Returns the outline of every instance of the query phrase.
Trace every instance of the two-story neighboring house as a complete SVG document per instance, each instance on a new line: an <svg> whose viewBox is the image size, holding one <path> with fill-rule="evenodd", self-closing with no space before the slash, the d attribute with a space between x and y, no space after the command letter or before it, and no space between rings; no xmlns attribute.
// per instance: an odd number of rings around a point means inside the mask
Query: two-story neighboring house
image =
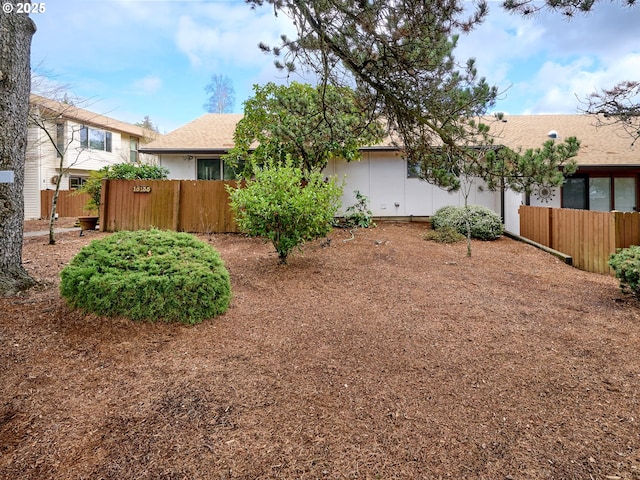
<svg viewBox="0 0 640 480"><path fill-rule="evenodd" d="M58 176L62 173L60 190L72 190L81 186L92 170L98 170L108 165L128 162L153 164L157 163L157 156L138 152L140 147L159 137L156 132L61 102L32 94L30 100L30 115L27 151L25 166L24 201L25 219L36 219L47 215L47 212L41 212L41 190L55 189Z"/></svg>

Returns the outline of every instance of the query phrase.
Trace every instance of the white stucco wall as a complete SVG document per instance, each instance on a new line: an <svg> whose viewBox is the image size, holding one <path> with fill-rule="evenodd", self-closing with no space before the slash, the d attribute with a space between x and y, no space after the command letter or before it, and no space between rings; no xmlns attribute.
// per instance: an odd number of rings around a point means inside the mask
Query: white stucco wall
<svg viewBox="0 0 640 480"><path fill-rule="evenodd" d="M197 175L196 164L196 156L161 154L158 157L158 165L169 169L168 179L175 180L195 180Z"/></svg>
<svg viewBox="0 0 640 480"><path fill-rule="evenodd" d="M336 176L341 181L345 181L341 213L356 202L354 191L358 191L368 198L371 211L375 217L390 217L431 216L441 207L449 205L464 206L464 196L462 192L448 192L417 178L407 178L406 162L393 151L386 152L364 152L361 160L348 163L342 160L331 160L324 171L327 176ZM169 169L169 179L196 180L196 155L191 159L184 155L168 155L164 154L159 156L159 164ZM469 190L468 204L481 205L501 214L501 199L500 192L480 191L477 184L473 184ZM511 226L508 230L519 229L519 222L517 208L520 204L520 197L512 192L510 196L504 195L510 199L510 209L505 216Z"/></svg>
<svg viewBox="0 0 640 480"><path fill-rule="evenodd" d="M324 172L328 175L337 175L339 179L346 178L343 199L343 210L355 203L354 190L358 190L369 199L371 210L374 216L389 217L431 216L440 208L447 205L464 205L464 196L462 192L450 192L416 178L407 178L407 162L394 152L364 152L361 160L349 163L342 160L331 160ZM500 192L479 191L477 183L469 188L469 204L483 205L500 214Z"/></svg>

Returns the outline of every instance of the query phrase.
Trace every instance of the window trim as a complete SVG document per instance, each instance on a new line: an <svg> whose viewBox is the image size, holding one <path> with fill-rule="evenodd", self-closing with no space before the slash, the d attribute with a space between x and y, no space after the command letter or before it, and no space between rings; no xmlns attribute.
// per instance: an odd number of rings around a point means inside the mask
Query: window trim
<svg viewBox="0 0 640 480"><path fill-rule="evenodd" d="M129 159L130 163L138 163L139 161L139 139L140 138L131 136L129 139ZM133 147L132 149L133 145L134 141L135 141L135 150Z"/></svg>
<svg viewBox="0 0 640 480"><path fill-rule="evenodd" d="M91 127L86 125L82 125L80 129L80 144L81 148L89 150L102 151L110 153L113 151L112 144L112 139L113 135L110 131L102 129ZM92 145L91 132L99 133L103 134L103 138L102 143L104 144L104 148L96 148Z"/></svg>
<svg viewBox="0 0 640 480"><path fill-rule="evenodd" d="M236 175L244 169L244 165L239 165L234 169L232 169L234 175L233 179L224 174L228 173L228 168L226 165L226 161L221 158L221 156L214 156L212 157L197 157L195 162L196 174L196 180L206 180L199 177L199 165L201 161L214 160L218 160L220 169L218 173L219 180L228 181L236 180Z"/></svg>
<svg viewBox="0 0 640 480"><path fill-rule="evenodd" d="M66 133L65 122L57 122L56 125L56 157L61 158L65 153L66 148L65 141Z"/></svg>
<svg viewBox="0 0 640 480"><path fill-rule="evenodd" d="M585 210L591 211L590 182L593 179L599 178L600 179L605 178L609 180L609 211L615 211L615 179L620 178L632 178L635 182L635 194L634 199L635 207L634 211L638 211L638 207L640 180L640 173L632 171L590 171L570 176L569 178L584 178L586 183L585 200ZM564 193L565 195L564 184L561 190L561 208L570 208L565 206Z"/></svg>

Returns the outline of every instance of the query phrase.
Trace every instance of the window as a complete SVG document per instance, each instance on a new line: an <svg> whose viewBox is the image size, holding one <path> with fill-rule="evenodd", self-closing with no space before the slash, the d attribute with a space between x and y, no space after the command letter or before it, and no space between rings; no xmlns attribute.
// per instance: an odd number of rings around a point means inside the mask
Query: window
<svg viewBox="0 0 640 480"><path fill-rule="evenodd" d="M65 142L65 127L64 123L57 123L56 126L56 156L59 158L65 154L66 147Z"/></svg>
<svg viewBox="0 0 640 480"><path fill-rule="evenodd" d="M197 180L235 180L244 167L244 162L240 163L235 169L219 158L202 159L201 158L197 160Z"/></svg>
<svg viewBox="0 0 640 480"><path fill-rule="evenodd" d="M627 212L636 211L636 179L633 177L614 177L614 209L618 211Z"/></svg>
<svg viewBox="0 0 640 480"><path fill-rule="evenodd" d="M69 186L70 190L75 190L79 188L85 183L87 179L86 177L78 176L70 176L69 182Z"/></svg>
<svg viewBox="0 0 640 480"><path fill-rule="evenodd" d="M562 208L579 209L588 209L587 196L587 177L571 177L566 179L562 189Z"/></svg>
<svg viewBox="0 0 640 480"><path fill-rule="evenodd" d="M197 180L221 180L221 161L218 157L217 159L198 159L197 164Z"/></svg>
<svg viewBox="0 0 640 480"><path fill-rule="evenodd" d="M589 209L596 211L611 211L611 179L608 177L597 178L589 178Z"/></svg>
<svg viewBox="0 0 640 480"><path fill-rule="evenodd" d="M83 126L80 131L80 139L81 147L93 150L100 150L110 152L112 151L112 133L107 131L92 128Z"/></svg>
<svg viewBox="0 0 640 480"><path fill-rule="evenodd" d="M421 168L418 162L412 161L408 159L407 160L407 178L421 178L420 173L421 175Z"/></svg>
<svg viewBox="0 0 640 480"><path fill-rule="evenodd" d="M133 163L137 163L138 161L138 138L132 137L130 139L130 162Z"/></svg>
<svg viewBox="0 0 640 480"><path fill-rule="evenodd" d="M587 209L597 211L608 211L615 210L628 212L636 210L636 177L599 177L584 176L566 178L562 191L562 208Z"/></svg>

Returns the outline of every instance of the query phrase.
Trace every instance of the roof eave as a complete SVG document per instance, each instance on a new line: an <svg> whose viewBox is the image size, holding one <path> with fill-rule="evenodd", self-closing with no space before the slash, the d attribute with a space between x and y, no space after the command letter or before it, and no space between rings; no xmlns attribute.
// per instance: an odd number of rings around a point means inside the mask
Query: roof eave
<svg viewBox="0 0 640 480"><path fill-rule="evenodd" d="M230 148L165 148L157 147L159 148L150 147L152 148L145 147L139 148L139 152L143 153L154 154L221 154L225 154L229 152Z"/></svg>

